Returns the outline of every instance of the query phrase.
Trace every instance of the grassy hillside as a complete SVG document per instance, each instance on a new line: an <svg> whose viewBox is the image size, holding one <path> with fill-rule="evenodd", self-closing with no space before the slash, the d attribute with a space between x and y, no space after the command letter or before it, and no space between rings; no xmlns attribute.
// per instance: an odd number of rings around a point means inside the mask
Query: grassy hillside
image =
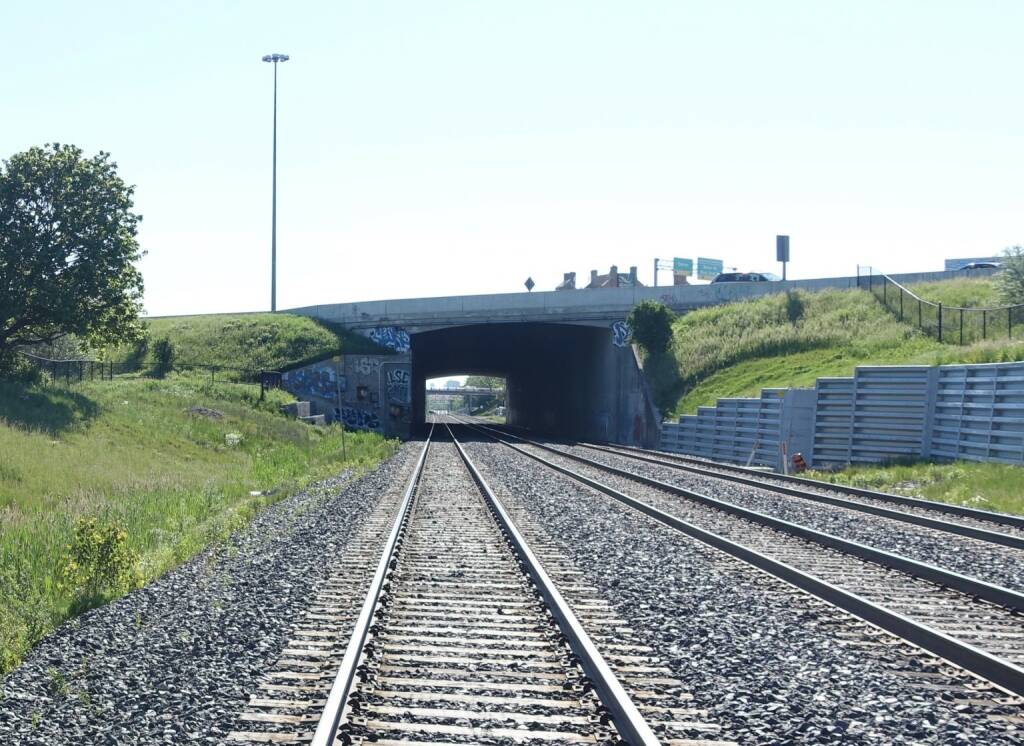
<svg viewBox="0 0 1024 746"><path fill-rule="evenodd" d="M251 369L275 369L317 360L342 352L378 352L382 349L367 338L341 328L298 315L261 313L257 314L227 314L153 318L145 321L149 337L148 346L144 351L126 347L108 351L107 358L117 360L149 360L154 341L168 338L175 348L176 358L180 363Z"/></svg>
<svg viewBox="0 0 1024 746"><path fill-rule="evenodd" d="M997 307L1003 305L995 280L991 278L968 278L913 284L907 288L923 299L946 306L967 308L978 307Z"/></svg>
<svg viewBox="0 0 1024 746"><path fill-rule="evenodd" d="M283 392L271 392L273 399L257 407L258 387L235 384L213 384L201 378L174 376L166 380L123 378L68 388L0 381L0 674L14 665L30 645L70 615L157 576L240 525L261 508L308 481L350 467L368 467L393 451L393 444L374 434L348 433L346 461L341 456L341 434L337 427L313 428L270 411L286 398ZM74 549L76 522L89 517L123 530L117 555L126 559L114 581L104 583L100 566L89 579L88 559ZM77 560L77 573L69 574L70 561ZM163 330L173 329L173 322L161 321Z"/></svg>
<svg viewBox="0 0 1024 746"><path fill-rule="evenodd" d="M818 376L850 375L857 364L940 364L960 362L993 362L1024 359L1024 343L991 342L962 347L941 344L893 318L869 293L859 290L829 290L816 293L796 292L765 297L698 310L678 318L674 325L673 347L679 378L672 398L676 403L665 416L694 413L700 405L712 405L719 396L756 396L764 387L811 386Z"/></svg>

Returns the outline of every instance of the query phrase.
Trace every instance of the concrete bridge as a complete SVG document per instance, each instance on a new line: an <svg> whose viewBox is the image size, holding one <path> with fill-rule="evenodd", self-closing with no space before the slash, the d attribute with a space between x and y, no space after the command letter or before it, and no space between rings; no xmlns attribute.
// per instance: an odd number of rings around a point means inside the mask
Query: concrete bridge
<svg viewBox="0 0 1024 746"><path fill-rule="evenodd" d="M660 420L633 349L628 344L629 330L624 320L635 305L647 299L660 301L680 313L702 307L796 289L856 288L856 276L782 282L578 289L557 291L372 301L309 306L288 311L345 326L408 358L411 374L411 424L425 422L426 379L463 374L501 376L507 380L509 423L557 435L651 445L657 442ZM936 272L894 276L903 284L962 276L963 272Z"/></svg>

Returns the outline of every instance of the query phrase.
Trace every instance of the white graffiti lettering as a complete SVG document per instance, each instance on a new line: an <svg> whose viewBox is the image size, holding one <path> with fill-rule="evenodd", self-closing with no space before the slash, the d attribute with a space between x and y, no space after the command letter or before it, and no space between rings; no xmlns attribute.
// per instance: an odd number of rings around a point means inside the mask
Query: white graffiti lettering
<svg viewBox="0 0 1024 746"><path fill-rule="evenodd" d="M369 330L368 335L373 341L382 346L400 353L409 352L411 345L409 333L400 327L392 326L387 327L377 327Z"/></svg>
<svg viewBox="0 0 1024 746"><path fill-rule="evenodd" d="M616 321L612 326L612 341L615 346L620 347L624 347L628 345L632 332L630 325L625 321Z"/></svg>

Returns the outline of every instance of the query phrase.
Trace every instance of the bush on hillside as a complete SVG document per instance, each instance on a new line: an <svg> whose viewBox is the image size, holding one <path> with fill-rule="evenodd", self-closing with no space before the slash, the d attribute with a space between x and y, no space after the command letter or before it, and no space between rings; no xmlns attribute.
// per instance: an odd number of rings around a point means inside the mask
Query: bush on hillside
<svg viewBox="0 0 1024 746"><path fill-rule="evenodd" d="M156 341L153 347L154 364L153 375L159 378L165 377L173 368L175 356L175 350L173 345L169 339L164 338Z"/></svg>
<svg viewBox="0 0 1024 746"><path fill-rule="evenodd" d="M648 354L657 354L666 352L672 340L672 326L675 316L669 308L663 304L652 300L645 300L632 309L627 320L632 330L632 339L644 348Z"/></svg>
<svg viewBox="0 0 1024 746"><path fill-rule="evenodd" d="M997 280L1001 299L1005 303L1009 305L1024 304L1024 246L1018 245L1006 249L1004 253L1005 259Z"/></svg>

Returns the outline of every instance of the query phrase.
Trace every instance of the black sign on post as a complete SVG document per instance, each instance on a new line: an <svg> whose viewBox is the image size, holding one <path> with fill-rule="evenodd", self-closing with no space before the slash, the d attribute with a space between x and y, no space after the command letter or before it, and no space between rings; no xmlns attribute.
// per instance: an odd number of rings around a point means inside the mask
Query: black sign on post
<svg viewBox="0 0 1024 746"><path fill-rule="evenodd" d="M787 264L790 258L789 235L776 235L777 260L783 264L782 279L786 281L786 272Z"/></svg>

